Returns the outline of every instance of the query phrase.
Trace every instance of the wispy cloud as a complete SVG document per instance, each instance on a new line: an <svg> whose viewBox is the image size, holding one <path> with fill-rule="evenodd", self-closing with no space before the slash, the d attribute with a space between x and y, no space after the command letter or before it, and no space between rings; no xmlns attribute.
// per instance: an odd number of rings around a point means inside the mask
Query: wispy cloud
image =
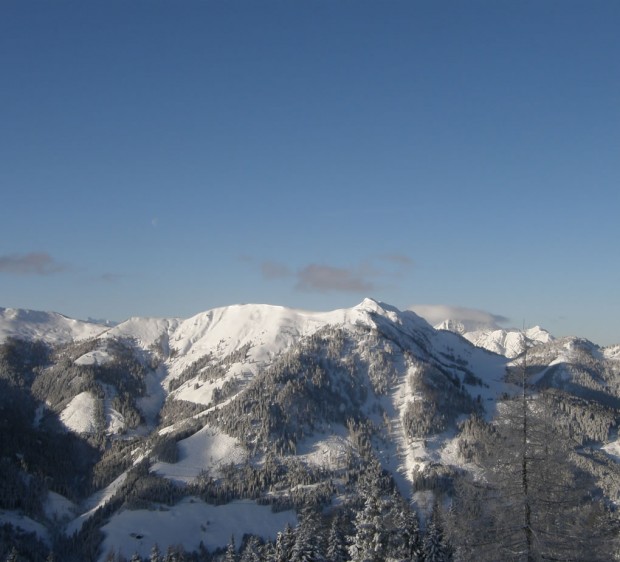
<svg viewBox="0 0 620 562"><path fill-rule="evenodd" d="M464 307L438 304L420 304L410 306L409 309L425 319L432 325L438 324L445 320L450 319L465 323L480 324L485 325L490 327L505 323L509 321L507 317L481 310Z"/></svg>
<svg viewBox="0 0 620 562"><path fill-rule="evenodd" d="M58 262L46 252L33 252L25 254L15 254L0 256L0 273L19 275L33 275L44 276L65 271L67 266Z"/></svg>
<svg viewBox="0 0 620 562"><path fill-rule="evenodd" d="M394 253L392 254L384 254L378 257L385 261L394 263L394 264L406 267L410 267L414 265L413 259L408 256L403 254Z"/></svg>
<svg viewBox="0 0 620 562"><path fill-rule="evenodd" d="M364 278L362 273L354 269L350 269L316 264L310 264L297 272L297 280L296 289L309 292L354 292L363 293L371 291L376 288L375 284Z"/></svg>
<svg viewBox="0 0 620 562"><path fill-rule="evenodd" d="M113 273L104 273L100 275L99 279L107 283L115 283L121 280L123 276L124 275Z"/></svg>
<svg viewBox="0 0 620 562"><path fill-rule="evenodd" d="M261 272L263 276L267 279L278 279L287 277L291 276L292 273L289 267L284 264L278 262L272 261L265 261L260 264Z"/></svg>

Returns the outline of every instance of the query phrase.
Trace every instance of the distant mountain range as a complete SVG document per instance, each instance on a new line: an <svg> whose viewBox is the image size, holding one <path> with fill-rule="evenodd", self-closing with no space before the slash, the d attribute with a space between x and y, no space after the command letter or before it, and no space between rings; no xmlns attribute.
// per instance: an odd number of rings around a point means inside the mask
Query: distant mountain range
<svg viewBox="0 0 620 562"><path fill-rule="evenodd" d="M51 551L60 560L158 559L153 547L161 548L161 560L169 548L201 560L225 557L233 536L240 557L255 548L260 559L275 560L284 540L289 540L288 559L335 559L335 534L341 537L340 560L362 560L364 549L374 548L376 560L412 560L414 547L399 535L399 517L419 517L419 560L427 559L436 510L457 502L462 479L480 477L491 468L482 461L513 397L522 396L524 379L535 420L543 410L553 413L552 430L570 436L570 470L579 471L584 493L601 504L613 524L620 493L620 445L617 429L620 418L620 345L603 348L578 337L556 339L538 326L524 331L465 325L448 319L434 327L415 314L368 298L353 308L321 313L268 305L236 305L209 310L187 319L132 318L115 326L69 319L61 314L0 308L0 520L0 559L13 548L25 559L44 561ZM386 530L379 544L369 547L362 520L375 496ZM445 513L444 553L466 552ZM314 548L314 558L302 558L301 547Z"/></svg>

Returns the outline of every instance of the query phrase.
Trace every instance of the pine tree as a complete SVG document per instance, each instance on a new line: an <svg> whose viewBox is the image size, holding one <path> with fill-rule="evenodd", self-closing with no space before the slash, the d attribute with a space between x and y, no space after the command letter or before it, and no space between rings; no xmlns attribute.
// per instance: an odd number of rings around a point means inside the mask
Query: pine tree
<svg viewBox="0 0 620 562"><path fill-rule="evenodd" d="M448 562L452 560L451 552L445 541L443 527L437 504L435 504L423 541L423 554L425 562Z"/></svg>
<svg viewBox="0 0 620 562"><path fill-rule="evenodd" d="M295 533L295 543L292 549L290 562L318 562L324 560L321 552L320 543L321 531L318 516L313 510L305 510L302 514L300 522L296 528Z"/></svg>
<svg viewBox="0 0 620 562"><path fill-rule="evenodd" d="M394 514L390 531L389 544L389 553L394 559L411 561L415 562L422 559L422 540L417 513L410 508L400 497L395 497L392 502Z"/></svg>
<svg viewBox="0 0 620 562"><path fill-rule="evenodd" d="M154 544L152 548L150 553L149 562L161 562L161 554L159 548L157 544Z"/></svg>
<svg viewBox="0 0 620 562"><path fill-rule="evenodd" d="M225 562L236 562L237 560L237 556L235 544L234 535L231 535L231 538L227 547L225 558Z"/></svg>
<svg viewBox="0 0 620 562"><path fill-rule="evenodd" d="M275 558L276 562L289 562L291 558L293 549L295 544L295 535L293 530L288 522L283 532L279 532L277 535L275 549Z"/></svg>
<svg viewBox="0 0 620 562"><path fill-rule="evenodd" d="M251 535L246 542L243 548L240 558L240 562L261 562L261 547L259 539L255 535Z"/></svg>
<svg viewBox="0 0 620 562"><path fill-rule="evenodd" d="M327 541L326 558L331 562L345 562L348 558L348 557L344 533L342 532L340 518L338 517L334 517L331 524Z"/></svg>
<svg viewBox="0 0 620 562"><path fill-rule="evenodd" d="M387 535L384 524L380 498L372 492L365 499L364 508L357 512L354 523L355 533L351 539L349 549L348 548L350 557L353 562L382 562L385 558L385 549L387 542Z"/></svg>

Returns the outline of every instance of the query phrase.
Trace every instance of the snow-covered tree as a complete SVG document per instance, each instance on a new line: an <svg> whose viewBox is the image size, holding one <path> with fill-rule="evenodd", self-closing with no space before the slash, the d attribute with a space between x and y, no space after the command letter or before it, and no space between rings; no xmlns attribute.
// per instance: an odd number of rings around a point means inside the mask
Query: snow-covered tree
<svg viewBox="0 0 620 562"><path fill-rule="evenodd" d="M385 560L385 551L387 543L387 533L385 528L381 506L381 500L376 494L370 494L365 499L364 507L357 512L354 522L355 533L350 540L349 552L350 558L353 562L380 562Z"/></svg>
<svg viewBox="0 0 620 562"><path fill-rule="evenodd" d="M526 383L525 355L522 366L513 375L522 388L519 395L505 400L499 407L500 414L488 431L480 433L480 438L488 441L478 448L475 458L483 472L483 479L464 478L458 483L453 512L450 517L450 533L461 557L487 561L500 559L530 561L542 559L569 560L609 560L615 533L611 532L612 522L603 504L597 497L596 484L570 459L579 460L576 445L571 436L555 423L552 406L544 392L530 393Z"/></svg>
<svg viewBox="0 0 620 562"><path fill-rule="evenodd" d="M149 562L161 562L161 553L159 547L156 542L151 549L149 558Z"/></svg>
<svg viewBox="0 0 620 562"><path fill-rule="evenodd" d="M424 536L422 548L423 552L423 558L425 562L450 562L452 559L451 550L445 540L443 526L437 505L435 505L432 513Z"/></svg>
<svg viewBox="0 0 620 562"><path fill-rule="evenodd" d="M292 549L290 562L318 562L324 560L321 550L321 534L320 523L318 515L315 511L308 509L302 513L300 521L295 530L295 543Z"/></svg>
<svg viewBox="0 0 620 562"><path fill-rule="evenodd" d="M287 523L284 531L277 534L275 548L275 562L287 562L291 559L293 548L295 544L295 534L291 526Z"/></svg>
<svg viewBox="0 0 620 562"><path fill-rule="evenodd" d="M327 540L326 557L330 562L345 562L348 558L345 535L341 527L340 520L338 517L334 517L330 526L329 532Z"/></svg>
<svg viewBox="0 0 620 562"><path fill-rule="evenodd" d="M224 560L226 562L237 562L237 555L234 537L234 535L232 535L230 540L227 546L226 552Z"/></svg>

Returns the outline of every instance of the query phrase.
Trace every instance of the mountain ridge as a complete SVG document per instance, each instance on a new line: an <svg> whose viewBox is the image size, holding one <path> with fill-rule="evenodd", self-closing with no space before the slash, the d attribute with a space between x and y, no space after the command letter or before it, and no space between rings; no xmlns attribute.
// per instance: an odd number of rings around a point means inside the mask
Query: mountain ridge
<svg viewBox="0 0 620 562"><path fill-rule="evenodd" d="M225 547L231 531L240 545L243 533L227 524L216 538L192 522L194 517L214 518L221 503L224 522L239 519L243 513L253 513L243 528L272 541L283 521L300 526L310 506L320 506L328 522L337 513L355 520L371 488L396 494L424 520L431 517L434 502L450 502L465 475L482 475L480 450L490 446L512 396L519 396L523 355L500 354L478 346L456 332L436 329L418 315L369 298L353 307L326 312L312 312L271 305L244 304L212 309L187 318L132 318L82 339L90 327L54 332L61 319L43 312L37 330L22 330L12 323L13 333L40 336L47 317L54 337L42 338L47 344L8 338L0 343L0 432L7 454L0 468L8 486L24 490L24 481L41 482L41 491L20 502L0 483L0 521L15 525L21 512L41 527L40 538L59 537L53 547L63 560L72 560L68 552L80 543L79 559L103 560L111 548L130 558L135 550L143 559L170 522L166 511L195 530L183 543L188 551L197 549L197 535L211 551ZM596 481L596 493L612 506L620 502L617 429L620 413L620 346L601 348L581 338L536 340L537 330L521 335L527 358L524 375L533 400L545 400L558 431L566 426L586 453L574 452L583 472ZM74 470L58 460L41 460L35 442L72 442ZM279 518L257 508L267 505L283 515ZM43 516L45 510L56 513L57 520ZM257 526L256 517L263 518L266 526Z"/></svg>

